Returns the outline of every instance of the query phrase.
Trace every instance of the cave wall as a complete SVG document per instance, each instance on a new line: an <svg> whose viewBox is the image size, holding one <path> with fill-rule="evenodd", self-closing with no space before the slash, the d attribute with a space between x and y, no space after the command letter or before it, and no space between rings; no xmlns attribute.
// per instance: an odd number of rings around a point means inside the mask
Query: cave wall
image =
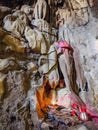
<svg viewBox="0 0 98 130"><path fill-rule="evenodd" d="M96 72L98 71L97 69L97 45L97 23L97 12L98 10L97 1L91 0L88 1L82 1L84 2L78 1L66 1L64 4L63 1L57 2L59 3L55 5L58 7L58 12L57 10L56 14L58 13L60 18L59 19L57 22L57 25L59 22L59 39L65 40L69 42L72 46L77 48L78 52L80 55L80 61L81 65L86 77L88 86L86 86L88 91L89 91L87 95L87 92L86 95L91 96L89 99L93 104L97 104L97 87L98 85L96 80L94 80L94 77L97 77ZM63 9L66 8L67 6L67 9ZM92 58L96 57L95 59ZM89 68L88 70L86 69ZM85 65L86 63L86 67ZM92 87L93 86L95 87Z"/></svg>
<svg viewBox="0 0 98 130"><path fill-rule="evenodd" d="M74 47L77 48L80 57L79 57L82 68L87 81L87 86L85 87L88 87L87 90L88 91L85 96L88 96L89 98L86 97L86 101L88 99L90 99L89 103L90 102L97 104L97 88L98 84L96 80L97 74L96 72L98 71L97 68L97 60L98 56L97 49L97 27L98 29L97 22L97 7L95 7L96 1L93 1L95 3L90 3L91 1L81 1L83 2L77 1L70 1L70 5L69 7L71 11L71 12L67 10L65 12L63 17L63 13L64 11L63 9L59 9L61 14L61 19L64 19L65 21L59 25L59 39L66 40ZM82 97L81 98L85 97L80 93ZM96 57L95 59L93 58Z"/></svg>
<svg viewBox="0 0 98 130"><path fill-rule="evenodd" d="M55 41L60 40L65 40L77 51L80 65L80 69L84 76L85 80L83 78L83 85L84 90L79 93L80 98L89 106L93 109L98 110L98 80L97 82L98 73L98 18L97 20L98 14L98 4L97 0L65 0L67 1L61 0L47 0L43 5L43 13L39 16L37 11L35 8L37 1L21 1L5 1L0 0L0 6L0 64L0 115L1 113L0 122L1 122L0 127L1 129L14 130L20 130L37 129L39 128L38 119L36 111L36 89L40 86L45 85L46 81L43 85L43 77L42 73L46 73L51 70L53 66L57 67L56 64L56 60L57 56L55 51L52 55L46 55L50 52L55 50L52 45ZM52 71L49 76L51 78L52 74L55 74L57 78L55 84L59 83L58 82L58 72ZM47 58L51 58L55 61L47 63ZM20 13L14 13L18 10L22 10L26 14ZM24 4L28 4L28 6L20 7ZM2 7L2 5L6 6L8 7ZM32 117L36 117L35 119Z"/></svg>

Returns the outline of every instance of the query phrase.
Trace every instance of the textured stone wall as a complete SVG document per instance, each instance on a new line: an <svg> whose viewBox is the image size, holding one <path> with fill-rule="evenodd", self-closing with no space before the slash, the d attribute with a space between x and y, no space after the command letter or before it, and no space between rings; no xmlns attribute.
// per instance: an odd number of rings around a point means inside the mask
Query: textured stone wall
<svg viewBox="0 0 98 130"><path fill-rule="evenodd" d="M10 2L1 0L0 3L0 67L0 129L9 130L41 130L41 119L39 120L37 113L39 113L40 117L43 117L43 113L41 109L50 104L52 99L52 93L51 89L54 90L57 86L64 87L64 83L60 82L60 78L62 77L59 72L57 59L58 55L55 47L54 46L54 42L63 40L68 42L75 52L73 55L74 57L76 68L77 73L82 73L78 77L74 77L76 83L78 87L77 89L78 97L92 110L97 111L98 109L98 59L98 4L97 0L48 0L22 1L17 1L11 0ZM58 96L60 97L69 91L65 88L62 93L62 90L58 92ZM47 89L50 95L44 90L45 86L47 86ZM69 101L67 105L70 107ZM47 125L45 129L49 129ZM1 6L3 5L8 6L8 7ZM37 105L37 111L36 113L36 107ZM36 96L36 91L38 95ZM10 7L13 5L13 8Z"/></svg>
<svg viewBox="0 0 98 130"><path fill-rule="evenodd" d="M97 17L97 7L94 6L96 2L95 0L93 4L92 1L88 1L88 3L86 0L82 1L81 2L77 0L74 1L70 1L71 13L66 13L66 17L65 14L65 12L63 18L62 17L64 10L65 9L59 9L61 13L61 18L64 19L64 23L60 25L59 32L59 38L65 40L66 40L74 47L78 50L79 56L80 61L82 69L86 78L87 83L86 87L88 92L82 92L79 94L83 97L84 97L83 93L86 95L84 96L89 96L85 98L87 99L85 100L90 99L90 102L97 105L97 88L98 84L96 78L97 74L96 72L98 71L97 69L97 54L98 56L97 49L97 28L98 28L97 23L98 22L96 18ZM96 12L94 9L96 8L96 10ZM96 57L95 59L92 58ZM94 11L91 11L92 10Z"/></svg>

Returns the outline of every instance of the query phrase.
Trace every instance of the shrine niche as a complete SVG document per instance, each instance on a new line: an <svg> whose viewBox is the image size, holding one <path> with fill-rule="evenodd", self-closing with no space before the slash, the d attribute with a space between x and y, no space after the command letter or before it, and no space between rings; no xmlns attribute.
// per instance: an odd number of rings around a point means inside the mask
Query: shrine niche
<svg viewBox="0 0 98 130"><path fill-rule="evenodd" d="M53 129L60 130L62 129L67 130L87 130L91 129L93 130L97 130L98 126L98 83L97 79L98 75L98 34L97 4L97 0L32 0L25 0L15 1L17 0L12 0L8 2L7 0L1 0L0 3L0 130L55 130Z"/></svg>

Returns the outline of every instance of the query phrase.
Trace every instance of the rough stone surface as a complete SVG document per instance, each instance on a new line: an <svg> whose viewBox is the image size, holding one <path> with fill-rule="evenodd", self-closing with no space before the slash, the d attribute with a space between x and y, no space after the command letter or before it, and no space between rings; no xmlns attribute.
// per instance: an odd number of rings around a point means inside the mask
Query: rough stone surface
<svg viewBox="0 0 98 130"><path fill-rule="evenodd" d="M34 27L41 31L46 41L47 41L48 47L55 41L57 40L57 30L50 25L49 24L48 22L42 19L36 19L31 21L32 26L36 26Z"/></svg>
<svg viewBox="0 0 98 130"><path fill-rule="evenodd" d="M32 50L37 51L39 53L43 54L47 52L48 50L47 45L48 47L47 43L46 43L44 38L41 32L37 30L34 30L27 26L25 30L25 36L29 43L29 47L30 46Z"/></svg>
<svg viewBox="0 0 98 130"><path fill-rule="evenodd" d="M26 14L20 11L17 11L12 14L10 14L6 16L5 17L3 20L4 25L3 28L7 30L8 31L9 31L16 36L16 37L21 38L24 32L25 28L25 26L29 25L28 24L28 20Z"/></svg>
<svg viewBox="0 0 98 130"><path fill-rule="evenodd" d="M9 2L6 0L0 0L0 130L55 130L53 129L62 130L62 129L69 130L98 130L98 77L98 18L98 0L40 0L28 1L26 0L22 1L10 0ZM87 111L90 117L89 121L83 122L78 119L70 114L68 110L71 110L71 105L70 101L66 95L71 92L65 88L64 78L60 70L60 67L58 63L58 59L62 52L58 55L56 48L53 43L57 41L63 40L68 42L74 50L73 57L75 60L76 72L75 77L77 88L78 96L84 102L87 107ZM50 112L47 118L47 111L50 107L51 110L51 105L56 102L58 96L58 105L66 106L67 113L63 111L58 111L54 114ZM78 97L75 103L79 104L78 103ZM54 110L54 106L52 106L52 110ZM77 75L78 72L81 75Z"/></svg>
<svg viewBox="0 0 98 130"><path fill-rule="evenodd" d="M3 94L4 96L5 89L4 85L4 81L6 77L6 74L0 73L0 99L1 101Z"/></svg>
<svg viewBox="0 0 98 130"><path fill-rule="evenodd" d="M16 51L17 52L24 53L26 45L27 44L23 42L25 41L21 41L21 40L16 38L16 37L12 35L8 32L1 28L0 29L0 39L1 37L0 42L2 42L2 44L6 44L11 47L8 47L12 50Z"/></svg>
<svg viewBox="0 0 98 130"><path fill-rule="evenodd" d="M30 21L31 19L32 21L33 15L33 10L34 10L31 6L27 5L22 5L21 9L20 10L25 13L26 13L26 14Z"/></svg>

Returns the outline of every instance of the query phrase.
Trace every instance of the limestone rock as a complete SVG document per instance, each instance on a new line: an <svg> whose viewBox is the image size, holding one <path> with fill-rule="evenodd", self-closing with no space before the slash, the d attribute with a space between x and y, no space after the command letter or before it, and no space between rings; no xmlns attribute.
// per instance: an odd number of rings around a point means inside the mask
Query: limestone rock
<svg viewBox="0 0 98 130"><path fill-rule="evenodd" d="M91 12L94 17L97 18L98 18L98 4L97 0L92 0L93 4L92 9L91 7ZM91 0L89 0L89 1L90 1Z"/></svg>
<svg viewBox="0 0 98 130"><path fill-rule="evenodd" d="M85 126L81 126L77 129L80 130L88 130L90 129ZM95 128L94 127L94 129L95 129Z"/></svg>
<svg viewBox="0 0 98 130"><path fill-rule="evenodd" d="M6 77L6 74L4 74L0 72L0 101L5 91L4 81Z"/></svg>
<svg viewBox="0 0 98 130"><path fill-rule="evenodd" d="M58 90L57 97L58 101L57 99L57 104L65 107L68 109L70 109L71 105L71 100L69 96L70 92L66 89L68 88L60 88L62 89Z"/></svg>
<svg viewBox="0 0 98 130"><path fill-rule="evenodd" d="M49 71L55 64L56 66L57 60L57 53L55 48L54 45L51 45L48 52L49 65Z"/></svg>
<svg viewBox="0 0 98 130"><path fill-rule="evenodd" d="M25 42L18 39L12 35L8 32L7 32L1 28L0 29L0 42L4 43L12 47L11 48L11 49L17 52L19 52L24 53L26 45L27 44L23 43Z"/></svg>
<svg viewBox="0 0 98 130"><path fill-rule="evenodd" d="M57 58L57 53L55 48L54 45L51 45L48 53L49 67L49 72L50 70L49 77L49 81L51 88L54 88L58 85L59 81L59 75L58 71Z"/></svg>
<svg viewBox="0 0 98 130"><path fill-rule="evenodd" d="M57 55L54 45L51 45L48 52L47 56L41 56L39 62L39 66L40 64L41 66L39 67L39 69L40 73L47 74L50 86L52 87L50 88L54 88L58 85L59 81L59 75L57 66L59 66L55 63L57 63ZM42 65L41 64L41 60L43 59L46 60L46 63L43 63Z"/></svg>
<svg viewBox="0 0 98 130"><path fill-rule="evenodd" d="M27 26L25 30L25 37L29 43L29 47L30 46L33 51L34 49L34 51L42 54L47 53L48 49L47 46L48 46L46 41L45 41L44 37L40 31L32 29L28 26Z"/></svg>
<svg viewBox="0 0 98 130"><path fill-rule="evenodd" d="M57 30L56 29L51 27L48 22L42 19L36 19L31 21L32 26L35 26L35 29L40 30L44 37L46 42L48 43L48 47L50 47L50 46L53 42L57 40L57 36L56 38L57 34Z"/></svg>
<svg viewBox="0 0 98 130"><path fill-rule="evenodd" d="M97 32L98 24L97 26L98 21L91 17L90 22L84 27L85 26L78 27L74 27L72 28L69 24L69 27L68 27L66 32L64 36L69 36L68 37L68 39L65 37L65 39L62 39L68 41L71 45L76 47L79 52L80 64L80 65L82 68L84 72L84 76L85 76L87 82L84 88L86 88L86 91L88 91L88 99L86 100L90 99L90 102L97 102L95 101L93 96L98 93L97 89L98 83L96 79L98 70L97 67L96 68L98 62L96 61L98 60L97 53L98 53L97 48L96 41L97 43L96 35L98 31ZM86 30L85 28L86 26ZM97 97L96 98L97 100Z"/></svg>
<svg viewBox="0 0 98 130"><path fill-rule="evenodd" d="M64 9L58 9L56 13L58 19L56 23L58 26L59 24L59 27L63 25L63 24L67 25L71 23L73 19L73 12L71 13L68 8Z"/></svg>
<svg viewBox="0 0 98 130"><path fill-rule="evenodd" d="M58 68L55 67L55 69L50 71L48 78L49 78L49 83L51 87L52 88L56 88L59 83L59 80L60 76L59 78Z"/></svg>
<svg viewBox="0 0 98 130"><path fill-rule="evenodd" d="M81 91L79 94L79 95L83 102L87 104L88 103L87 99L88 99L87 95L88 97L88 92L84 91Z"/></svg>
<svg viewBox="0 0 98 130"><path fill-rule="evenodd" d="M43 74L48 73L49 69L48 56L49 55L41 55L38 62L39 67L38 71L39 69L39 72Z"/></svg>
<svg viewBox="0 0 98 130"><path fill-rule="evenodd" d="M20 130L22 129L26 129L26 127L30 128L32 123L29 122L31 122L31 118L27 119L30 111L29 110L29 104L27 104L27 108L22 107L24 105L27 92L29 86L27 80L25 76L25 72L24 72L20 70L18 71L9 71L6 78L7 78L5 88L6 90L4 96L6 98L2 99L4 100L4 104L3 102L1 107L0 105L0 114L1 114L0 118L0 122L2 127L1 127L2 129L6 127L7 127L8 130L12 129L16 129ZM26 122L26 126L24 125L25 121ZM1 113L2 111L2 115Z"/></svg>
<svg viewBox="0 0 98 130"><path fill-rule="evenodd" d="M29 62L27 65L28 70L31 72L35 71L36 69L37 71L37 67L33 62Z"/></svg>
<svg viewBox="0 0 98 130"><path fill-rule="evenodd" d="M86 103L87 107L94 108L98 109L98 22L97 18L98 14L98 0L40 0L36 0L30 1L26 0L22 1L18 0L15 4L15 0L11 1L5 0L0 0L0 4L2 4L2 1L10 6L14 3L12 9L15 5L19 5L15 10L11 10L0 6L0 25L2 26L2 20L4 17L4 29L0 28L0 91L0 95L3 100L0 104L0 129L15 130L31 130L48 129L48 125L44 122L40 122L38 127L37 122L38 124L39 119L36 112L37 109L39 116L44 117L43 109L48 106L47 105L51 104L52 96L52 91L58 91L58 104L63 105L68 108L71 108L70 104L70 100L68 96L71 93L65 88L59 89L59 79L62 78L58 71L58 66L57 62L58 56L56 51L53 45L54 41L60 40L64 40L68 42L72 47L76 47L79 53L80 71L82 71L86 80L83 79L83 83L77 82L78 86L82 86L84 91L80 91L79 96ZM63 125L65 123L61 115L59 124L54 120L54 116L53 114L52 121L53 126L49 126L49 130L50 129L88 130L89 129L98 130L97 119L93 117L92 121L82 122L77 121L77 125L79 122L81 125L72 126L74 121L68 123L68 127L66 128L67 125ZM75 101L74 99L75 94L71 96L72 101L78 104L78 95ZM27 5L22 6L21 2L26 3L33 3L32 7ZM46 94L46 87L49 87L50 90L49 95ZM34 7L34 18L31 23L33 11ZM65 119L67 116L62 113L62 109L61 113ZM15 59L7 59L12 56ZM20 5L20 3L22 7L19 11ZM27 53L24 52L28 49ZM78 57L73 57L76 58L76 62ZM58 28L52 28L56 26ZM65 84L61 85L64 87ZM73 120L74 118L70 115ZM56 128L53 127L56 126Z"/></svg>
<svg viewBox="0 0 98 130"><path fill-rule="evenodd" d="M24 53L25 49L26 46L24 42L19 40L16 38L10 35L6 35L2 42L3 42L11 46L13 51L14 50L17 52Z"/></svg>
<svg viewBox="0 0 98 130"><path fill-rule="evenodd" d="M46 12L48 11L47 8L48 8L47 4L45 0L37 0L37 2L34 9L34 18L37 19L46 19L47 20L47 18L46 18L48 13Z"/></svg>
<svg viewBox="0 0 98 130"><path fill-rule="evenodd" d="M73 9L79 9L84 8L88 6L87 0L70 0L70 1L72 5Z"/></svg>
<svg viewBox="0 0 98 130"><path fill-rule="evenodd" d="M20 10L25 13L27 14L27 16L29 19L31 21L33 17L33 8L31 6L27 5L22 5L21 9Z"/></svg>
<svg viewBox="0 0 98 130"><path fill-rule="evenodd" d="M9 58L1 59L0 60L0 71L4 71L7 72L5 71L9 69L9 68L14 66L14 60L16 60L12 57L7 57Z"/></svg>
<svg viewBox="0 0 98 130"><path fill-rule="evenodd" d="M0 71L8 67L9 65L9 59L0 59Z"/></svg>
<svg viewBox="0 0 98 130"><path fill-rule="evenodd" d="M53 66L57 65L56 64L57 60L57 55L54 45L51 45L48 52L46 56L42 55L39 60L39 65L43 64L41 65L44 66L46 66L47 69L44 69L44 67L43 68L41 67L43 69L42 73L44 70L44 73L49 73L47 72L50 71L54 68L52 67L57 68ZM42 60L44 60L46 61L42 63ZM49 70L46 72L45 71L45 70Z"/></svg>
<svg viewBox="0 0 98 130"><path fill-rule="evenodd" d="M75 66L76 72L76 82L79 89L83 92L83 89L85 92L86 81L87 83L85 76L84 77L84 72L82 68L81 67L79 56L79 52L73 47L74 51L73 54Z"/></svg>
<svg viewBox="0 0 98 130"><path fill-rule="evenodd" d="M58 19L57 21L57 25L62 26L64 24L66 26L70 26L68 25L73 26L79 26L87 24L89 19L89 13L87 0L79 1L81 0L75 0L73 1L69 1L69 4L70 8L73 8L73 11L70 11L68 7L64 8L61 8L57 10L56 14Z"/></svg>
<svg viewBox="0 0 98 130"><path fill-rule="evenodd" d="M12 14L10 14L6 16L5 17L3 21L4 25L3 28L7 30L8 31L9 31L17 37L20 38L22 38L23 32L24 34L25 26L29 25L28 24L28 20L26 14L20 11L17 11Z"/></svg>
<svg viewBox="0 0 98 130"><path fill-rule="evenodd" d="M29 103L30 101L30 110L36 113L36 106L37 102L36 93L36 88L38 87L34 87L37 85L32 81L34 83L31 84L31 88L28 92L27 97ZM33 86L32 87L32 85L33 85ZM33 120L34 120L34 119L33 118Z"/></svg>
<svg viewBox="0 0 98 130"><path fill-rule="evenodd" d="M74 11L75 15L76 20L75 18L76 24L80 26L80 25L84 25L88 23L89 19L89 17L88 8L82 8L84 9L76 10Z"/></svg>
<svg viewBox="0 0 98 130"><path fill-rule="evenodd" d="M94 0L88 0L90 7L93 7L94 5Z"/></svg>

